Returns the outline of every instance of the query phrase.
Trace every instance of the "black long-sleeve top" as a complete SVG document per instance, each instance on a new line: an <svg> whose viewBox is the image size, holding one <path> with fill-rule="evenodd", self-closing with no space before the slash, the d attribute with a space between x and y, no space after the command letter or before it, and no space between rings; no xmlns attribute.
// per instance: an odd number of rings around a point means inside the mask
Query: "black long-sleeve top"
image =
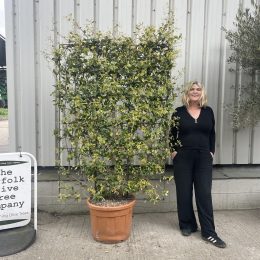
<svg viewBox="0 0 260 260"><path fill-rule="evenodd" d="M171 127L170 132L170 145L171 151L179 151L180 147L188 149L193 149L208 150L214 154L215 150L215 122L213 110L208 106L202 108L199 116L196 121L189 113L185 105L177 108L171 117L178 117L177 122L178 121L177 125ZM175 142L179 139L181 146Z"/></svg>

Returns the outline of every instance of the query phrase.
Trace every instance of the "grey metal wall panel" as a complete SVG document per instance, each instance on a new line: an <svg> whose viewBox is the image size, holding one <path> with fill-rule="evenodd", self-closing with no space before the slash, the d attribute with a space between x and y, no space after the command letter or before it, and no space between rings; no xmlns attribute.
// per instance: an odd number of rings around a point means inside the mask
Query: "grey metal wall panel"
<svg viewBox="0 0 260 260"><path fill-rule="evenodd" d="M132 18L132 0L119 0L118 3L118 26L119 32L124 32L125 34L130 36L132 32L132 28L131 24Z"/></svg>
<svg viewBox="0 0 260 260"><path fill-rule="evenodd" d="M71 31L73 30L73 26L71 22L71 21L68 20L69 17L74 18L74 0L57 0L57 8L59 9L58 16L54 18L59 21L59 24L58 31L61 36L65 36L66 35ZM60 42L64 42L64 41L63 37L60 37Z"/></svg>
<svg viewBox="0 0 260 260"><path fill-rule="evenodd" d="M208 97L208 101L211 106L216 114L218 105L218 86L220 70L219 66L220 60L221 36L221 32L220 30L221 26L221 22L222 2L218 1L210 0L208 9L207 36L207 46L206 59L204 60L205 64L205 69L204 84L207 89ZM216 123L217 125L217 120Z"/></svg>
<svg viewBox="0 0 260 260"><path fill-rule="evenodd" d="M246 128L248 129L243 129L239 131L234 131L233 134L233 158L232 162L237 163L239 157L239 162L243 164L245 163L249 163L251 155L249 141L250 143L250 135L251 129ZM234 64L235 71L231 72L234 74L235 72L234 93L234 104L239 104L240 97L241 91L241 87L242 85L247 83L250 79L248 74L243 72L238 64L236 64L235 66ZM240 0L239 3L241 7L245 7L244 3L245 2ZM249 138L244 138L247 136Z"/></svg>
<svg viewBox="0 0 260 260"><path fill-rule="evenodd" d="M195 1L191 1L191 25L190 23L191 28L190 41L189 46L190 50L189 61L189 72L188 76L189 80L197 80L201 81L202 79L202 68L203 46L204 24L204 10L205 0L199 0Z"/></svg>
<svg viewBox="0 0 260 260"><path fill-rule="evenodd" d="M15 72L16 55L15 40L15 24L14 5L13 1L5 1L5 22L7 30L6 31L6 37L7 41L6 48L7 75L8 94L8 98L9 128L9 152L14 152L18 150L16 145L17 141L16 129L18 129L16 118L16 105L15 97L16 99L15 91L15 87L17 79L17 75Z"/></svg>
<svg viewBox="0 0 260 260"><path fill-rule="evenodd" d="M169 10L169 0L155 0L153 3L153 4L155 11L155 18L154 25L158 27L164 21L168 14Z"/></svg>
<svg viewBox="0 0 260 260"><path fill-rule="evenodd" d="M260 122L255 128L254 135L253 150L252 148L253 152L253 156L252 160L253 159L252 163L256 164L260 164L260 151L259 153L260 147ZM257 73L256 78L256 80L260 82L260 69ZM260 0L259 3L260 5Z"/></svg>
<svg viewBox="0 0 260 260"><path fill-rule="evenodd" d="M185 40L185 54L184 73L184 83L190 80L190 73L191 69L190 65L191 47L191 41L192 19L192 2L191 0L187 0L187 4L186 15L183 17L186 17L186 21Z"/></svg>
<svg viewBox="0 0 260 260"><path fill-rule="evenodd" d="M181 40L178 44L178 50L179 52L176 61L176 68L173 73L173 76L177 77L176 84L180 87L184 84L186 76L185 61L186 61L187 51L186 44L187 46L187 37L188 39L187 32L187 18L189 14L187 12L187 1L175 1L174 4L174 11L175 21L178 34L179 32L182 36Z"/></svg>
<svg viewBox="0 0 260 260"><path fill-rule="evenodd" d="M79 3L79 24L83 26L88 23L88 22L93 21L94 15L94 4L93 0L81 0Z"/></svg>
<svg viewBox="0 0 260 260"><path fill-rule="evenodd" d="M249 145L248 150L249 148L248 155L248 163L253 163L255 164L260 163L260 152L259 154L260 146L260 125L259 123L256 127L249 129L246 130L249 131ZM243 0L242 2L243 8L250 8L251 4L251 0ZM256 79L259 83L260 81L260 72L258 72L256 76ZM251 82L251 78L247 75L248 79L247 78L247 82ZM260 1L258 0L257 1L258 5L260 5Z"/></svg>
<svg viewBox="0 0 260 260"><path fill-rule="evenodd" d="M197 79L203 82L207 88L209 104L215 111L217 136L216 151L214 163L223 164L237 164L260 163L260 126L250 129L245 129L238 132L233 131L228 112L224 109L224 105L233 103L238 98L241 85L248 81L248 76L234 70L236 65L225 62L231 53L221 26L231 29L239 4L249 8L251 0L188 0L184 1L170 0L28 0L24 1L12 0L6 0L6 26L8 85L9 103L10 151L17 151L19 147L37 157L39 165L50 166L55 164L55 148L57 144L53 135L53 130L57 124L60 115L53 105L51 94L55 80L52 74L52 69L43 52L50 52L52 46L64 41L62 36L74 29L72 24L65 18L70 15L83 27L88 21L94 21L97 29L105 31L114 29L114 35L118 31L131 36L136 24L148 25L152 24L159 26L170 10L174 10L177 30L182 34L182 41L178 43L179 54L173 76L179 76L176 81L180 88L186 81ZM176 104L180 104L180 98Z"/></svg>
<svg viewBox="0 0 260 260"><path fill-rule="evenodd" d="M226 111L224 111L222 107L222 116L223 114L221 125L222 123L222 127L218 133L221 137L221 140L219 144L219 162L223 164L227 164L232 163L233 153L233 135L232 126L230 122L230 117ZM235 74L229 71L234 68L234 64L228 64L223 62L223 80L221 83L224 90L221 102L217 106L222 106L229 103L233 102L234 96L234 88L231 88L232 84L234 84L235 80ZM229 29L233 27L233 22L235 18L237 11L237 7L238 1L234 0L224 0L223 16L225 14L225 22L224 26ZM225 40L226 50L225 54L223 58L225 62L231 53L228 44Z"/></svg>
<svg viewBox="0 0 260 260"><path fill-rule="evenodd" d="M144 26L148 26L150 25L151 17L151 0L137 0L137 24L141 24L141 22Z"/></svg>
<svg viewBox="0 0 260 260"><path fill-rule="evenodd" d="M112 31L113 29L113 0L100 0L99 11L99 30L104 31ZM105 20L104 18L105 16Z"/></svg>
<svg viewBox="0 0 260 260"><path fill-rule="evenodd" d="M224 95L225 73L224 73L226 61L226 47L225 34L222 30L221 33L220 41L219 56L219 62L218 67L219 65L218 75L217 100L217 104L222 104L217 106L217 110L215 110L216 126L216 133L217 131L216 140L216 152L214 157L214 161L220 162L221 156L220 144L222 143L222 133L221 133L223 125L223 104L222 102ZM225 26L226 24L226 1L222 0L221 15L221 26Z"/></svg>
<svg viewBox="0 0 260 260"><path fill-rule="evenodd" d="M34 86L35 82L34 38L34 11L33 0L27 0L25 5L20 1L16 1L16 19L18 25L16 31L17 43L19 42L17 50L19 53L19 59L17 59L17 68L16 73L19 74L19 80L16 85L16 101L20 106L16 108L17 120L19 127L16 131L18 131L18 146L23 151L31 151L32 154L36 154L36 148L35 109L35 90Z"/></svg>
<svg viewBox="0 0 260 260"><path fill-rule="evenodd" d="M53 22L54 18L54 5L53 0L47 0L38 2L38 11L36 33L37 43L37 65L38 71L36 85L38 89L37 93L38 99L37 108L38 106L37 117L37 121L38 129L37 133L38 137L37 147L38 163L43 166L54 165L55 163L55 138L53 133L55 126L55 108L53 105L53 97L49 94L53 92L55 80L52 74L52 69L50 62L45 57L44 53L50 53L51 49L51 46L55 44L55 40L54 34L57 34L56 29L54 32L54 26Z"/></svg>
<svg viewBox="0 0 260 260"><path fill-rule="evenodd" d="M234 133L234 153L233 155L234 159L233 160L235 164L236 162L237 164L238 158L240 163L249 163L250 161L251 153L250 144L251 128L246 128ZM242 72L241 68L237 65L236 66L236 71L232 72L236 74L236 80L234 86L235 90L234 101L235 104L239 104L240 97L241 93L241 86L246 84L251 81L251 77L246 73Z"/></svg>
<svg viewBox="0 0 260 260"><path fill-rule="evenodd" d="M260 164L260 151L259 153L260 147L260 125L259 125L255 127L255 133L253 147L253 159L252 163L255 164Z"/></svg>
<svg viewBox="0 0 260 260"><path fill-rule="evenodd" d="M207 1L208 5L206 9L207 14L205 24L207 32L207 37L204 38L204 45L206 45L206 51L204 51L204 57L202 67L203 72L202 79L202 83L203 81L207 90L208 98L208 102L212 108L215 113L216 126L218 126L218 118L217 113L219 92L218 90L220 74L221 48L221 31L220 31L222 19L222 1L217 1L211 0L213 1ZM214 163L218 162L218 154L217 152L214 159Z"/></svg>

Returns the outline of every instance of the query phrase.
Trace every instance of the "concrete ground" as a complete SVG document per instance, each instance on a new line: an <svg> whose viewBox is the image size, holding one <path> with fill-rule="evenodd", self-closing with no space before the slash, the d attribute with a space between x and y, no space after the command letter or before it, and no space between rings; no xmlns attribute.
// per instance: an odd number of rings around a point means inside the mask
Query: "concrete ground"
<svg viewBox="0 0 260 260"><path fill-rule="evenodd" d="M55 215L41 211L38 216L38 226L37 237L35 243L27 249L14 255L0 258L3 260L33 260L37 259L52 260L102 260L100 259L109 260L171 260L171 259L182 260L260 260L260 209L248 210L242 210L215 210L215 218L216 229L219 235L227 244L227 248L223 249L216 248L202 240L200 236L200 232L193 233L190 237L183 237L179 231L176 211L169 213L150 213L134 214L132 233L130 237L127 241L117 244L110 245L97 242L93 240L90 230L89 215ZM242 202L248 207L259 207L259 190L258 186L259 176L259 168L245 169L239 168L242 175L238 175L238 170L218 168L214 170L213 199L215 195L214 208L216 209L220 208L218 204L225 205L225 201L237 207L244 208ZM8 152L8 120L0 121L0 152ZM50 190L43 186L50 197ZM50 179L46 174L48 181L48 187L50 187ZM227 198L223 200L223 194L228 194ZM143 207L140 201L136 207ZM40 193L38 198L40 203L42 194ZM164 204L171 210L169 207L172 203ZM250 193L245 187L249 187ZM50 203L50 198L48 197L48 204ZM54 208L58 209L56 203ZM246 173L246 180L243 179ZM253 183L243 183L247 181ZM56 178L53 182L57 183ZM55 202L57 199L55 194Z"/></svg>
<svg viewBox="0 0 260 260"><path fill-rule="evenodd" d="M216 248L202 240L200 236L200 232L193 233L190 237L183 237L178 230L177 212L165 213L154 213L136 214L134 215L132 232L130 237L127 241L117 244L104 244L93 240L90 231L89 215L71 215L55 216L48 213L40 212L38 218L38 228L36 241L33 245L24 251L14 255L0 258L4 260L32 260L36 259L53 260L65 259L76 260L99 260L103 259L108 260L151 260L168 260L172 259L181 260L210 260L214 259L227 260L260 260L260 209L255 210L225 211L215 211L215 219L216 229L219 235L227 244L227 248L223 249Z"/></svg>
<svg viewBox="0 0 260 260"><path fill-rule="evenodd" d="M0 120L0 152L8 152L8 134L9 136L8 131L8 120Z"/></svg>

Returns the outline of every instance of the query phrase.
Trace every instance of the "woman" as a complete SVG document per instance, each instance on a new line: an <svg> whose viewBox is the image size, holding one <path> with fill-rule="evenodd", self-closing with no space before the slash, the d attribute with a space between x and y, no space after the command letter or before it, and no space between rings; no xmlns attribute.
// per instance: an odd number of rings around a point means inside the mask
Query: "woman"
<svg viewBox="0 0 260 260"><path fill-rule="evenodd" d="M212 163L215 150L215 123L213 110L208 106L206 106L207 100L204 88L201 84L196 81L188 83L185 90L182 98L183 106L177 108L172 117L177 117L178 121L178 125L171 128L170 143L173 161L174 175L176 186L178 215L180 228L183 235L188 236L197 231L197 224L192 204L193 188L194 187L199 220L201 228L201 234L203 239L218 247L222 248L226 247L225 242L220 239L215 231L211 193L212 181Z"/></svg>

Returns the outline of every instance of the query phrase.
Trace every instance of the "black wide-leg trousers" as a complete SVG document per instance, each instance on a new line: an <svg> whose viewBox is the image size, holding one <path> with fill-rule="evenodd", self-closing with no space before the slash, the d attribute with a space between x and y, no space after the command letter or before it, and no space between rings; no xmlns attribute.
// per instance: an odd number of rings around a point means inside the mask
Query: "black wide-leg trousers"
<svg viewBox="0 0 260 260"><path fill-rule="evenodd" d="M181 148L173 160L174 173L174 177L176 185L177 203L179 223L180 229L190 229L194 232L197 228L197 224L193 208L192 197L193 199L193 186L194 186L196 202L201 230L201 234L206 237L216 235L214 222L211 191L212 185L212 157L209 151L205 150L185 149Z"/></svg>

